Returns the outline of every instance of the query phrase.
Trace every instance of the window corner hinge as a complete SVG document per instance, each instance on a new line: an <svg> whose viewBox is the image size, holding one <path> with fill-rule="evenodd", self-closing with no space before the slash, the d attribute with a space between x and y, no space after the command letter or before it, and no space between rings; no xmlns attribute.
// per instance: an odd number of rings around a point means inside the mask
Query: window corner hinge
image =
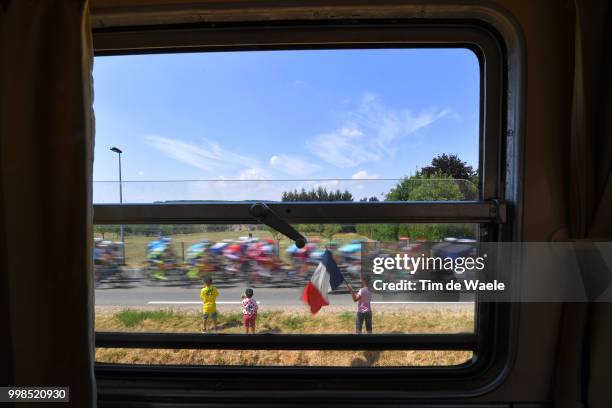
<svg viewBox="0 0 612 408"><path fill-rule="evenodd" d="M498 199L490 199L490 215L494 220L495 223L500 224L507 224L507 205L506 201Z"/></svg>

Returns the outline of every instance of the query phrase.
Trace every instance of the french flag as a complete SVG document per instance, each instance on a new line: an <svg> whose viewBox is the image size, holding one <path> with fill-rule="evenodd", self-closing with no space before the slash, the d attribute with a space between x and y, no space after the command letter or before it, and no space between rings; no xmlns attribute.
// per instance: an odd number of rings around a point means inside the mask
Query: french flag
<svg viewBox="0 0 612 408"><path fill-rule="evenodd" d="M302 295L302 300L309 305L312 313L315 314L324 306L329 305L327 294L332 290L334 290L345 280L332 256L331 251L327 250L324 253L318 266L314 272L311 279L308 283Z"/></svg>

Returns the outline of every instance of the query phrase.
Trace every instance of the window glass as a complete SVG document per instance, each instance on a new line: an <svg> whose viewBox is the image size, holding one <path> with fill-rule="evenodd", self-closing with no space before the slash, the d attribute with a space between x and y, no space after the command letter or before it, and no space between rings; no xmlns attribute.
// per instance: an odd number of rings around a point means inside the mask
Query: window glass
<svg viewBox="0 0 612 408"><path fill-rule="evenodd" d="M264 51L169 54L97 57L94 63L96 131L94 174L94 203L189 200L256 200L311 199L356 201L363 200L468 200L478 197L479 137L479 66L476 56L467 49L362 49L353 50ZM119 193L119 151L121 155L122 198Z"/></svg>
<svg viewBox="0 0 612 408"><path fill-rule="evenodd" d="M309 240L304 249L298 249L293 242L264 225L154 225L94 226L95 234L96 330L102 331L198 333L202 330L202 313L216 313L217 327L206 327L213 333L244 334L244 292L250 288L257 307L256 332L270 334L349 334L355 332L356 314L362 306L351 297L347 283L357 292L365 285L370 293L369 304L364 306L372 312L371 321L374 334L454 333L474 333L475 298L473 294L449 294L427 291L394 291L381 288L374 275L368 270L370 281L365 284L361 281L364 246L383 242L410 256L437 255L456 252L452 248L465 252L466 243L475 242L478 237L478 224L308 224L293 225ZM314 314L303 294L323 260L326 250L330 254L344 281L327 295L327 304ZM426 275L404 271L382 276L385 282L397 282L405 279L417 282ZM428 273L426 278L442 282L462 278L462 273L442 271L433 275ZM214 306L207 310L202 292L207 290L206 277L211 278L215 294ZM363 332L367 332L369 322L361 322Z"/></svg>
<svg viewBox="0 0 612 408"><path fill-rule="evenodd" d="M361 49L355 50L263 51L172 54L97 57L94 63L96 131L93 195L95 203L161 203L227 201L273 201L298 202L466 201L480 198L480 71L477 57L467 49ZM382 222L373 224L293 224L309 240L305 250L298 250L289 239L262 225L232 223L208 225L135 225L126 220L123 225L95 225L94 259L97 332L127 332L241 334L252 330L259 334L356 334L457 334L476 332L476 304L473 294L452 294L384 293L362 282L362 244L390 243L405 252L435 253L440 245L479 241L479 224L395 224ZM442 351L202 350L97 349L98 362L160 364L327 366L409 366L462 364L472 358L472 351ZM303 295L328 253L342 275L343 283L328 294L325 305L315 313ZM256 324L245 321L246 302L257 309ZM440 280L454 279L453 273L439 276Z"/></svg>

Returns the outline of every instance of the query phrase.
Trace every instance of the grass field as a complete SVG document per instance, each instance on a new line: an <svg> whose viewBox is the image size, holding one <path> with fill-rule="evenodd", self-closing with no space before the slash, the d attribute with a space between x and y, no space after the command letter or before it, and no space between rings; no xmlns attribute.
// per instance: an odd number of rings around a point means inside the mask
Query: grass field
<svg viewBox="0 0 612 408"><path fill-rule="evenodd" d="M374 331L378 333L451 333L472 332L474 327L473 312L468 308L455 309L445 308L432 308L428 309L405 311L375 311L373 315ZM125 309L118 312L97 312L96 317L96 331L165 332L200 332L200 314L195 311L165 310L141 310ZM345 311L329 311L324 309L315 315L301 312L275 310L259 312L257 320L257 329L258 333L277 334L311 334L352 333L354 329L355 312ZM241 312L232 311L219 314L219 333L243 333Z"/></svg>
<svg viewBox="0 0 612 408"><path fill-rule="evenodd" d="M473 356L470 351L334 351L308 350L299 351L277 350L249 350L246 343L244 350L175 350L139 349L97 349L96 360L100 362L140 364L244 365L251 366L265 365L310 366L402 366L455 365L464 363ZM456 309L441 308L406 311L375 312L373 318L374 333L449 333L472 332L474 327L473 310L468 308ZM116 312L101 312L96 315L96 331L160 332L200 332L200 318L198 313L173 310L136 310L127 309ZM354 312L344 312L322 311L316 315L285 311L265 311L258 314L257 333L280 334L311 334L352 333L354 329ZM219 316L219 333L243 333L241 313L229 312Z"/></svg>
<svg viewBox="0 0 612 408"><path fill-rule="evenodd" d="M225 239L236 239L242 236L246 236L250 232L255 237L266 239L273 239L271 233L267 230L255 230L253 231L223 231L203 232L184 234L174 234L170 235L173 240L172 246L175 253L180 261L184 249L186 254L188 247L199 242L205 238L214 242L219 242ZM147 244L157 238L153 236L133 235L127 234L125 238L126 263L130 266L135 267L141 266L145 262ZM333 240L343 243L347 243L354 239L365 237L355 233L338 233ZM282 259L286 260L285 249L293 243L288 238L282 237L279 242L281 260ZM109 240L118 241L119 239L118 234L112 233L105 233L104 238ZM308 239L321 239L321 237L314 235L305 234ZM93 235L98 238L102 238L100 233Z"/></svg>
<svg viewBox="0 0 612 408"><path fill-rule="evenodd" d="M417 366L450 366L462 364L469 362L473 355L471 351L452 351L432 350L406 351L402 350L386 351L360 351L344 350L340 351L320 350L176 350L140 349L106 349L98 348L96 352L96 361L106 363L133 364L199 365L217 366L221 365L230 366L300 366L313 367L317 366L340 367L394 367Z"/></svg>

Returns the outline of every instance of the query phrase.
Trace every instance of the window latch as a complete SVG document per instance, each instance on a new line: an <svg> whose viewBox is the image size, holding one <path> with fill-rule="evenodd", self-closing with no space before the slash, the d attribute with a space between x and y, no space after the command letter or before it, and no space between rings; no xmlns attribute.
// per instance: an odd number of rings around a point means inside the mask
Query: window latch
<svg viewBox="0 0 612 408"><path fill-rule="evenodd" d="M250 208L250 214L258 221L266 225L293 240L297 248L303 248L307 242L306 238L302 235L264 203L255 203Z"/></svg>

